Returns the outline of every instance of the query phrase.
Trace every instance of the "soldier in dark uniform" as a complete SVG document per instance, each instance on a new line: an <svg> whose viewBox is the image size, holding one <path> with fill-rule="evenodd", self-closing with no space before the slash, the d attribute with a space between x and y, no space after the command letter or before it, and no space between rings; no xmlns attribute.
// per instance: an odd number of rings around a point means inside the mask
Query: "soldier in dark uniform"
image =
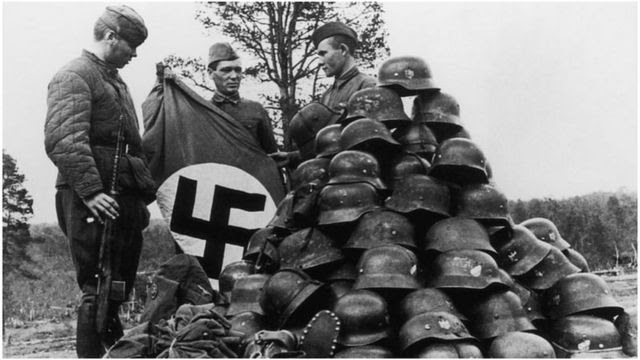
<svg viewBox="0 0 640 360"><path fill-rule="evenodd" d="M335 78L333 85L322 95L321 102L326 105L335 110L341 111L345 108L351 95L357 91L366 88L374 87L377 84L374 78L359 71L356 65L354 56L357 43L357 34L353 29L340 22L331 22L325 24L317 29L312 35L312 40L316 48L316 52L320 61L320 65L327 76Z"/></svg>
<svg viewBox="0 0 640 360"><path fill-rule="evenodd" d="M242 78L242 65L239 57L228 43L215 43L210 47L209 52L208 72L215 85L216 89L211 101L219 108L241 123L257 141L265 153L269 154L278 151L271 123L265 109L257 102L241 98L239 94L239 89Z"/></svg>
<svg viewBox="0 0 640 360"><path fill-rule="evenodd" d="M100 245L105 219L112 219L115 233L111 240L112 280L125 282L125 293L127 297L133 287L142 244L142 230L148 225L149 215L145 203L153 201L155 189L143 156L138 123L132 100L127 87L118 73L136 54L136 49L147 38L147 30L140 15L128 6L109 6L94 26L94 42L90 50L84 50L79 58L74 59L57 72L49 84L47 101L48 107L45 128L45 146L47 154L59 170L56 186L56 207L59 225L69 241L71 253L82 298L78 311L76 349L79 358L100 357L123 333L118 314L119 301L109 302L107 331L101 334L96 329L96 303ZM120 158L117 176L117 196L108 195L114 165L118 134L122 134L124 152Z"/></svg>

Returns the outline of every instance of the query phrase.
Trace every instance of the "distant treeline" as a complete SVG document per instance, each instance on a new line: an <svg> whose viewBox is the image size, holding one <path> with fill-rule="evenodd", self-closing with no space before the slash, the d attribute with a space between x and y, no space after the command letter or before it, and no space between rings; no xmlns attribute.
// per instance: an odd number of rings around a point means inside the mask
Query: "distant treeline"
<svg viewBox="0 0 640 360"><path fill-rule="evenodd" d="M557 226L562 237L570 243L572 247L585 256L592 270L607 269L617 266L628 266L635 267L637 263L637 194L620 191L615 193L607 192L599 192L559 200L548 198L524 201L518 200L509 202L509 210L515 222L519 223L529 218L540 217L549 219Z"/></svg>

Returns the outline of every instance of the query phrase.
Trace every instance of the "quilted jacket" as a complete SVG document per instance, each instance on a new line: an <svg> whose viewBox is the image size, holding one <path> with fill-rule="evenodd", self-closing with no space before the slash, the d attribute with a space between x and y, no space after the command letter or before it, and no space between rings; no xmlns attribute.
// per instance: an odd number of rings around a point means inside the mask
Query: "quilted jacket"
<svg viewBox="0 0 640 360"><path fill-rule="evenodd" d="M147 168L141 150L141 139L133 103L127 87L115 69L85 49L81 56L71 61L56 73L48 87L47 103L48 107L45 128L45 147L47 154L59 170L56 187L70 186L82 199L99 192L108 190L115 151L120 114L123 114L124 137L127 148L126 155L121 158L118 177L119 190L146 190L152 192L153 182L149 185L150 176L146 179Z"/></svg>

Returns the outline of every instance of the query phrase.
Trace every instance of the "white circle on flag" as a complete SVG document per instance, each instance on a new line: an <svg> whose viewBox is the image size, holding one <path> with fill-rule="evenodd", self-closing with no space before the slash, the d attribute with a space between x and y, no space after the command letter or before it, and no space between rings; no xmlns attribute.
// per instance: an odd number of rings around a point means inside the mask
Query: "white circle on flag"
<svg viewBox="0 0 640 360"><path fill-rule="evenodd" d="M265 227L275 215L276 209L276 204L266 188L259 180L247 172L234 166L216 163L202 163L185 167L175 172L164 181L157 191L157 202L162 215L167 224L171 224L171 220L179 179L183 177L197 182L197 187L192 217L206 221L210 220L216 185L252 194L260 194L266 197L263 211L247 211L235 208L230 209L228 224L232 226L248 229L257 229ZM203 257L206 242L204 239L197 238L172 231L172 235L186 254ZM242 255L242 249L237 250L225 255L222 266L241 259Z"/></svg>

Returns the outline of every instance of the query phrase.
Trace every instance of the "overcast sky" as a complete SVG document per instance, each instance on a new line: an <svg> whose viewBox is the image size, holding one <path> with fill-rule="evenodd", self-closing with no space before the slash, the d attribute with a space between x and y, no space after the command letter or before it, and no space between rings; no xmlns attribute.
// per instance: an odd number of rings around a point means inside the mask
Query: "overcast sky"
<svg viewBox="0 0 640 360"><path fill-rule="evenodd" d="M637 4L633 2L615 3L543 2L459 3L395 2L385 4L391 56L414 55L424 58L430 65L435 80L442 90L457 98L461 106L463 122L492 165L496 184L511 200L541 197L560 198L597 191L614 191L622 187L637 191ZM93 24L107 3L3 2L3 96L3 147L17 159L20 169L27 177L26 186L34 198L35 222L55 221L54 196L55 168L44 154L43 127L46 111L46 85L55 72L90 44ZM120 73L130 87L138 112L154 81L155 63L170 53L186 56L204 56L210 43L225 39L216 34L207 35L194 19L196 4L185 2L141 3L128 3L142 15L149 29L149 38L138 50L138 57ZM241 91L245 97L258 99L254 91L244 86Z"/></svg>

